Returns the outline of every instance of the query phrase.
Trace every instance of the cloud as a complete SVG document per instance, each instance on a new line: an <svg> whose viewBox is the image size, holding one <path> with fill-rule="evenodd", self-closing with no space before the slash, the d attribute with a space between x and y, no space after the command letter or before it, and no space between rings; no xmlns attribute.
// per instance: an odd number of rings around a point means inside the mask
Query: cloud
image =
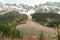
<svg viewBox="0 0 60 40"><path fill-rule="evenodd" d="M7 3L14 3L18 4L23 3L23 4L34 5L36 4L37 5L40 3L51 2L60 2L60 0L0 0L0 2Z"/></svg>
<svg viewBox="0 0 60 40"><path fill-rule="evenodd" d="M60 0L48 0L51 2L60 2Z"/></svg>

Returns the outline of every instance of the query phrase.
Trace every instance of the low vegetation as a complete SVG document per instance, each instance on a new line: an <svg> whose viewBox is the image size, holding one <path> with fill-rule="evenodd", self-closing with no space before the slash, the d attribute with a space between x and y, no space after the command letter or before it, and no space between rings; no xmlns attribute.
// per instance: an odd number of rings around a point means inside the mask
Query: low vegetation
<svg viewBox="0 0 60 40"><path fill-rule="evenodd" d="M14 10L12 11L11 11L2 15L0 15L0 33L2 33L2 36L0 37L6 36L7 37L16 38L20 38L20 34L21 32L17 29L16 28L17 25L22 24L27 22L24 21L26 21L28 16L25 14L21 14L18 12ZM22 36L22 35L21 34L21 36Z"/></svg>
<svg viewBox="0 0 60 40"><path fill-rule="evenodd" d="M6 38L13 38L11 40L14 40L14 39L17 40L17 39L14 38L21 38L19 40L22 40L24 35L23 35L23 30L21 31L21 30L20 31L18 29L16 29L16 27L18 25L26 23L26 20L27 20L28 16L26 14L22 14L14 10L4 14L6 14L0 15L0 39L3 40L3 39L1 39L2 38L5 36ZM31 14L32 18L32 20L37 22L45 26L48 26L48 27L54 27L54 28L57 28L57 33L59 34L57 36L58 37L58 40L60 40L60 33L59 33L59 30L58 30L60 27L58 26L60 24L60 15L56 13L35 13L35 14ZM38 40L46 40L44 39L44 32L42 30L38 38ZM37 38L35 38L36 40ZM3 33L1 34L1 33ZM21 28L20 28L21 29ZM30 29L31 30L31 29ZM33 29L34 30L34 29ZM32 37L31 38L32 38ZM5 39L4 40L5 40Z"/></svg>
<svg viewBox="0 0 60 40"><path fill-rule="evenodd" d="M33 13L35 14L31 14L32 18L32 20L33 20L41 24L46 26L53 27L56 25L59 25L60 23L60 14L54 13Z"/></svg>
<svg viewBox="0 0 60 40"><path fill-rule="evenodd" d="M38 22L38 23L48 27L51 27L56 28L58 34L57 37L58 39L56 40L60 40L60 30L59 32L60 28L60 25L59 27L60 23L60 14L49 12L51 13L37 13L31 14L32 18L32 20Z"/></svg>

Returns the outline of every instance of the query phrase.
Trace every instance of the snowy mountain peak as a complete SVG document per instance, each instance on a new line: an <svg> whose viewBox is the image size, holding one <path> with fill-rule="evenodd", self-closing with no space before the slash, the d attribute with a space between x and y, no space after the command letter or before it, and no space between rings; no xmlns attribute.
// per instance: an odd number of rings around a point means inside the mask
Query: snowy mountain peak
<svg viewBox="0 0 60 40"><path fill-rule="evenodd" d="M43 12L43 13L47 13L52 12L57 13L60 12L60 2L48 2L44 4L40 4L38 8L36 9L36 13ZM59 14L60 14L60 13L59 13Z"/></svg>
<svg viewBox="0 0 60 40"><path fill-rule="evenodd" d="M8 10L15 10L23 14L27 14L30 18L30 14L34 12L33 7L31 6L29 6L25 4L11 4L7 3L9 4L5 3L7 4L0 3L0 14L5 14L1 12L6 12Z"/></svg>
<svg viewBox="0 0 60 40"><path fill-rule="evenodd" d="M55 12L60 14L60 2L49 2L42 4L36 5L33 7L34 6L29 6L25 4L13 4L7 3L5 4L0 2L0 14L2 12L6 12L7 10L11 10L12 9L17 11L23 14L27 14L31 19L30 14L37 12L37 13L41 12L45 13L45 12L49 13L50 12Z"/></svg>

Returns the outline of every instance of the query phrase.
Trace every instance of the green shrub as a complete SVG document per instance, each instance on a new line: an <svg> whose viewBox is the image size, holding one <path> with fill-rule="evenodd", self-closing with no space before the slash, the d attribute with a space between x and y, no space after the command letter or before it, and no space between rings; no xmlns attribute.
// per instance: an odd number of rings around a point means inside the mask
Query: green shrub
<svg viewBox="0 0 60 40"><path fill-rule="evenodd" d="M16 29L15 25L13 28L13 26L9 26L5 25L7 26L1 26L0 24L0 32L3 32L3 35L7 36L5 37L9 37L16 38L14 37L19 38L20 36L20 31Z"/></svg>
<svg viewBox="0 0 60 40"><path fill-rule="evenodd" d="M37 22L41 24L49 27L54 27L54 25L58 26L60 23L60 14L49 12L51 13L37 13L31 14L32 18L32 20ZM45 24L46 24L47 25L45 25Z"/></svg>
<svg viewBox="0 0 60 40"><path fill-rule="evenodd" d="M16 30L16 26L20 23L21 23L21 20L24 24L24 20L25 22L28 16L25 14L21 14L18 12L14 10L12 11L11 11L2 15L0 15L0 32L3 32L3 35L7 36L6 37L19 38L20 38L20 32L17 28ZM22 35L21 34L21 36L22 36Z"/></svg>

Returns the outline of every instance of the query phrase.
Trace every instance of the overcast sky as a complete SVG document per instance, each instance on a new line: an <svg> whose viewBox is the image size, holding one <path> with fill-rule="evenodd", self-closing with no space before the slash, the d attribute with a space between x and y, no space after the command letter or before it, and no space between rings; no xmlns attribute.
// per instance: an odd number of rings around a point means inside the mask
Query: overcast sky
<svg viewBox="0 0 60 40"><path fill-rule="evenodd" d="M60 0L0 0L0 2L7 3L12 3L21 4L21 3L29 5L35 5L36 4L37 5L41 3L50 2L60 2Z"/></svg>

